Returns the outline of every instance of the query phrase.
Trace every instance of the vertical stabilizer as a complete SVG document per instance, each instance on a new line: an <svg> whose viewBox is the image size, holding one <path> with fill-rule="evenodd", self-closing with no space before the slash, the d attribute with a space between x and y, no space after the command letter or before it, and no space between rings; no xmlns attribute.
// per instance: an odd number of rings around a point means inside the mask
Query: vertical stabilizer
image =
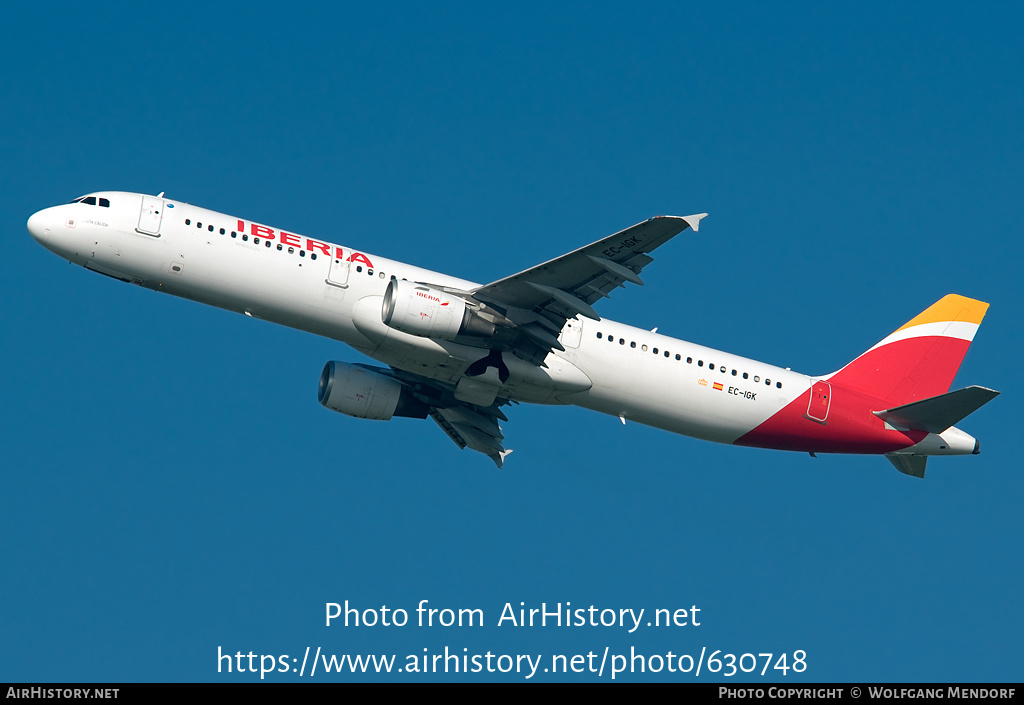
<svg viewBox="0 0 1024 705"><path fill-rule="evenodd" d="M830 382L865 393L882 401L890 408L946 393L950 386L988 308L988 303L953 294L944 297L846 366L828 378Z"/></svg>

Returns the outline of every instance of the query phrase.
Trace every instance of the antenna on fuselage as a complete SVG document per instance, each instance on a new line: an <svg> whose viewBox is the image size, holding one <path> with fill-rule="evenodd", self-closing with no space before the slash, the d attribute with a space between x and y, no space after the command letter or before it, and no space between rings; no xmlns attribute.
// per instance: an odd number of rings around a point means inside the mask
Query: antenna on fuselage
<svg viewBox="0 0 1024 705"><path fill-rule="evenodd" d="M163 197L165 192L162 191L155 197L160 198L162 198Z"/></svg>

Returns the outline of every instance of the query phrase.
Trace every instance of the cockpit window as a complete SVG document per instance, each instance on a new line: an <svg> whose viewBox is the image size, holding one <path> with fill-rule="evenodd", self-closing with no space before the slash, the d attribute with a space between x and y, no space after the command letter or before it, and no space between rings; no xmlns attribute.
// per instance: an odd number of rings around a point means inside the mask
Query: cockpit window
<svg viewBox="0 0 1024 705"><path fill-rule="evenodd" d="M69 203L82 203L88 205L97 205L97 197L93 196L83 196L72 201ZM110 203L109 199L103 198L98 198L98 205L102 207L110 207Z"/></svg>

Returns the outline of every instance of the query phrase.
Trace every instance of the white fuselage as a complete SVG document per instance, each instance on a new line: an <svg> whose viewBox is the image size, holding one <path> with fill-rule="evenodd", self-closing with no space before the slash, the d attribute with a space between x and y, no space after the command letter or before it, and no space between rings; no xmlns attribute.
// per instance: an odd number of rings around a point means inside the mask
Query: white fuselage
<svg viewBox="0 0 1024 705"><path fill-rule="evenodd" d="M336 339L385 364L450 385L458 384L468 366L488 353L486 348L407 334L384 325L380 316L384 294L391 277L464 290L476 289L476 283L410 265L171 200L122 192L92 194L109 201L108 207L78 202L46 209L32 216L28 229L44 246L73 263L150 288ZM566 350L550 353L540 368L507 354L511 374L497 396L531 403L572 404L698 438L731 443L808 390L813 381L809 376L604 319L596 321L578 317L564 328L559 339Z"/></svg>

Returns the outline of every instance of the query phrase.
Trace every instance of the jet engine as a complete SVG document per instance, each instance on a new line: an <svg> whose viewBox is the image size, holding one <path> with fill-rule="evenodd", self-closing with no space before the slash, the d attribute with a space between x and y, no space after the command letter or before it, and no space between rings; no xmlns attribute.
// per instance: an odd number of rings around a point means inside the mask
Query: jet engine
<svg viewBox="0 0 1024 705"><path fill-rule="evenodd" d="M403 332L422 337L451 340L460 335L487 337L494 335L495 325L474 313L463 298L449 294L425 285L403 280L391 279L383 299L382 320L385 325Z"/></svg>
<svg viewBox="0 0 1024 705"><path fill-rule="evenodd" d="M331 361L325 364L319 383L318 400L326 408L355 417L377 420L388 420L395 416L417 418L427 418L428 407L411 395L404 385L391 377L378 372L375 368L335 361Z"/></svg>

